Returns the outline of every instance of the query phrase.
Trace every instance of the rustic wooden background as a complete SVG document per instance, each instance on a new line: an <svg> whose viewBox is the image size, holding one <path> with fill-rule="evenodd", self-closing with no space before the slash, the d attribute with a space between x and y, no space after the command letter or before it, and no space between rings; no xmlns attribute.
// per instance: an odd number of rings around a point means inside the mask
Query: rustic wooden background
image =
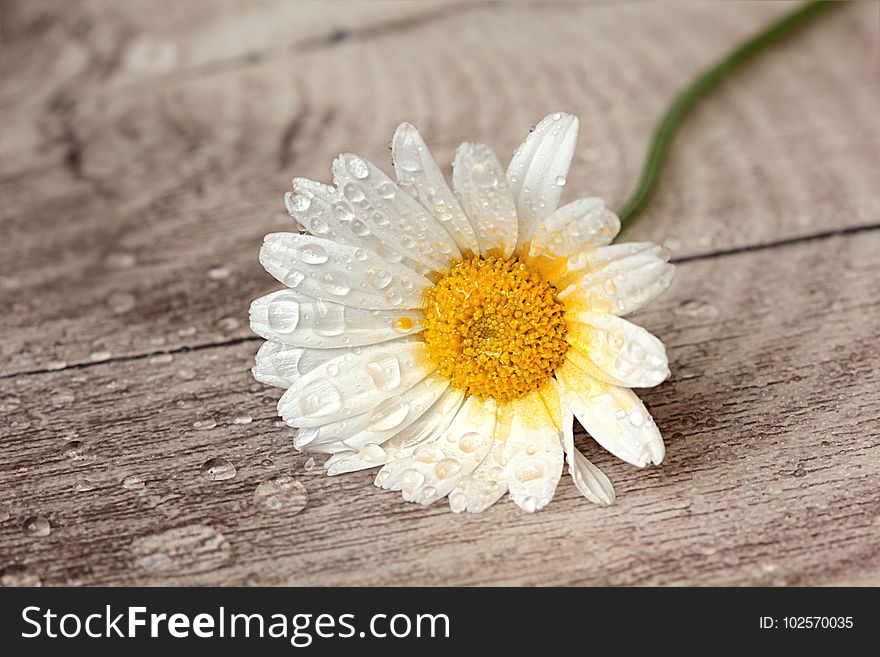
<svg viewBox="0 0 880 657"><path fill-rule="evenodd" d="M663 466L637 472L581 437L586 454L607 472L620 494L616 505L602 509L583 500L565 476L550 508L530 517L505 500L481 515L453 515L444 503L423 509L372 487L370 472L329 479L291 447L291 432L274 415L279 391L254 382L248 372L259 344L246 325L249 300L278 287L256 262L262 234L292 226L280 200L294 174L328 181L331 157L352 149L388 167L391 131L404 119L419 125L445 165L461 140L488 141L506 158L538 118L558 108L579 114L583 128L567 192L602 195L619 208L634 185L652 127L669 100L696 72L793 5L776 2L673 3L187 2L3 2L0 6L0 336L0 576L3 584L706 584L767 585L880 584L880 263L880 87L880 12L875 1L840 6L734 78L700 106L681 132L657 198L629 237L666 243L680 264L673 288L637 318L669 345L673 378L644 396L668 442Z"/></svg>

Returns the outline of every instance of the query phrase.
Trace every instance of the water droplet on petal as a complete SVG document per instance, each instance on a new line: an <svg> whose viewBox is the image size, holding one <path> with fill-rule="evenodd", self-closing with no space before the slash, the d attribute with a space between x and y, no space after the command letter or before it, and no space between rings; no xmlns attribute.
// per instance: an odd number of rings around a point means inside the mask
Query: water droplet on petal
<svg viewBox="0 0 880 657"><path fill-rule="evenodd" d="M442 480L456 475L461 469L460 463L454 459L446 458L438 462L435 466L434 471L438 479Z"/></svg>
<svg viewBox="0 0 880 657"><path fill-rule="evenodd" d="M284 197L287 210L291 215L295 212L303 212L309 209L311 205L311 199L307 194L300 192L287 192Z"/></svg>
<svg viewBox="0 0 880 657"><path fill-rule="evenodd" d="M560 175L555 178L556 185L561 187L566 185L567 181L566 177L562 175Z"/></svg>
<svg viewBox="0 0 880 657"><path fill-rule="evenodd" d="M303 262L314 265L319 265L327 262L329 258L329 254L325 248L319 244L313 243L303 245L299 249L299 255Z"/></svg>
<svg viewBox="0 0 880 657"><path fill-rule="evenodd" d="M392 429L400 425L407 416L409 412L409 405L405 400L398 396L392 396L379 403L373 410L368 419L370 423L369 430L375 432L380 432Z"/></svg>
<svg viewBox="0 0 880 657"><path fill-rule="evenodd" d="M318 417L336 412L342 408L342 399L340 391L329 380L319 379L307 385L300 394L299 403L302 413L307 416Z"/></svg>
<svg viewBox="0 0 880 657"><path fill-rule="evenodd" d="M478 187L487 189L496 187L498 184L498 177L493 167L483 161L475 165L471 172L471 178L473 183Z"/></svg>
<svg viewBox="0 0 880 657"><path fill-rule="evenodd" d="M468 432L461 437L459 441L459 446L462 451L467 452L472 452L478 449L483 442L482 436L478 433L474 432Z"/></svg>
<svg viewBox="0 0 880 657"><path fill-rule="evenodd" d="M357 156L349 156L347 164L347 167L349 171L355 178L364 179L368 177L369 173L369 169L367 163L361 158Z"/></svg>
<svg viewBox="0 0 880 657"><path fill-rule="evenodd" d="M397 357L389 354L380 354L367 362L364 366L376 389L386 391L394 390L400 383L401 379L400 367L400 363Z"/></svg>
<svg viewBox="0 0 880 657"><path fill-rule="evenodd" d="M314 303L315 313L313 325L316 334L329 337L342 334L346 330L345 307L340 304L329 302L317 301Z"/></svg>
<svg viewBox="0 0 880 657"><path fill-rule="evenodd" d="M376 190L379 196L385 199L393 199L396 193L394 184L388 181L385 181L378 186Z"/></svg>
<svg viewBox="0 0 880 657"><path fill-rule="evenodd" d="M292 332L296 329L299 322L300 310L300 304L296 301L284 298L279 298L270 302L267 311L267 320L270 328L280 333L287 334Z"/></svg>
<svg viewBox="0 0 880 657"><path fill-rule="evenodd" d="M348 279L342 272L334 271L328 271L322 278L324 289L330 294L341 297L347 295L351 290L351 285Z"/></svg>
<svg viewBox="0 0 880 657"><path fill-rule="evenodd" d="M372 267L367 269L365 273L367 280L372 286L379 290L386 288L390 283L392 279L392 275L389 271L382 269Z"/></svg>

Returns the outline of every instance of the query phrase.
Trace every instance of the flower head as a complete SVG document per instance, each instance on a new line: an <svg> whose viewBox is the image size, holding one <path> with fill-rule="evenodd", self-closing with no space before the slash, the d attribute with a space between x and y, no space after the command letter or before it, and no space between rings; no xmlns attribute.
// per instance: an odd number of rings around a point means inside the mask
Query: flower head
<svg viewBox="0 0 880 657"><path fill-rule="evenodd" d="M259 257L266 270L287 287L252 302L251 328L267 340L257 353L254 376L260 381L287 389L278 404L279 415L297 431L293 443L300 450L330 454L325 466L330 475L377 467L376 486L401 491L405 499L427 505L446 496L453 511L482 511L506 493L529 513L549 504L566 460L577 490L596 503L609 504L615 499L612 484L573 444L574 416L603 448L637 467L663 461L664 445L656 425L631 388L656 386L669 375L663 343L645 330L621 318L659 295L670 283L673 269L661 247L646 243L610 245L621 224L600 198L586 198L558 207L576 142L578 120L557 112L543 119L517 150L505 171L487 145L463 143L456 152L451 190L415 127L405 123L396 130L392 146L396 183L362 157L343 153L333 163L334 187L297 177L284 202L304 232L267 234Z"/></svg>

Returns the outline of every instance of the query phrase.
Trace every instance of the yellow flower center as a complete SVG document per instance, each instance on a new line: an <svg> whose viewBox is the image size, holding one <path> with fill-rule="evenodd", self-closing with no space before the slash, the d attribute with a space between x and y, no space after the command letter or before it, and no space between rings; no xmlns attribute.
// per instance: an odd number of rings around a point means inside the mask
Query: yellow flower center
<svg viewBox="0 0 880 657"><path fill-rule="evenodd" d="M474 257L453 262L434 285L423 294L424 326L423 336L428 353L440 373L450 379L452 386L484 399L490 397L500 402L512 400L537 389L552 376L567 351L562 305L556 300L556 288L517 258Z"/></svg>

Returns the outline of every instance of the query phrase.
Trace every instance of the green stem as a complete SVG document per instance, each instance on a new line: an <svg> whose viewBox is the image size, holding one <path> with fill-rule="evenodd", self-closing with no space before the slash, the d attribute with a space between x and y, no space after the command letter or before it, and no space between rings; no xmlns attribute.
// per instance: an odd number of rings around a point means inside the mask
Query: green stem
<svg viewBox="0 0 880 657"><path fill-rule="evenodd" d="M631 225L648 204L656 188L664 161L675 134L683 120L690 111L705 94L718 86L721 81L771 45L803 25L835 3L823 0L802 5L745 42L709 69L698 76L673 102L655 130L637 187L620 214L621 230Z"/></svg>

